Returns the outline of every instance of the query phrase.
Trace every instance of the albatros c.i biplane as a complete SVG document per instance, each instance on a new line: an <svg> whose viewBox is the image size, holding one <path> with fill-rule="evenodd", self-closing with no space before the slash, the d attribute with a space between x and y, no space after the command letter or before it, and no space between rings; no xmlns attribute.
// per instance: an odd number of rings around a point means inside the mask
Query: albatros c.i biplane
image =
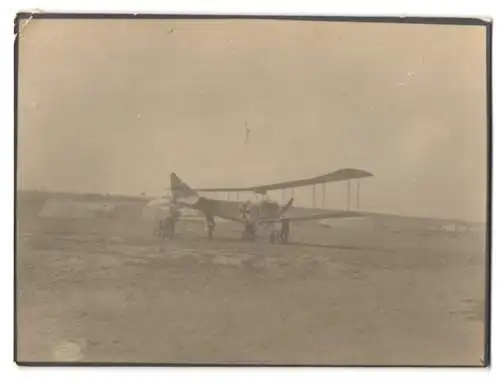
<svg viewBox="0 0 500 381"><path fill-rule="evenodd" d="M315 220L321 220L333 218L346 218L362 216L360 212L349 210L349 206L346 210L316 210L310 214L292 215L294 196L281 204L266 197L268 191L277 190L282 190L282 201L284 201L284 190L308 186L313 186L313 199L315 205L315 184L323 184L323 206L324 204L325 184L331 182L346 181L350 184L350 180L371 177L371 173L363 170L346 168L324 175L306 179L249 187L217 188L191 188L174 173L170 175L171 185L171 197L154 200L149 204L159 206L169 211L166 219L176 219L181 215L180 210L187 208L198 212L206 218L209 239L212 239L215 226L215 219L219 218L239 223L243 226L242 240L254 240L258 237L267 235L272 243L276 242L287 243L290 225L292 221ZM239 200L239 192L251 192L264 197L264 199L255 201L222 200L199 195L211 192L236 193ZM169 225L169 236L173 237L175 226L175 221ZM359 201L359 185L358 187L358 203Z"/></svg>

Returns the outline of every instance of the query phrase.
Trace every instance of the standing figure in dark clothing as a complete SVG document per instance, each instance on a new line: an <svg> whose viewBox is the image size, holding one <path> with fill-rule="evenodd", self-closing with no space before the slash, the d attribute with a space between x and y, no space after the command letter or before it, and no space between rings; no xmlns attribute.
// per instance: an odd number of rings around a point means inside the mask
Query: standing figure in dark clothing
<svg viewBox="0 0 500 381"><path fill-rule="evenodd" d="M171 207L169 211L169 216L165 219L166 225L167 236L172 240L175 234L176 225L180 216L180 213L178 209L174 207Z"/></svg>
<svg viewBox="0 0 500 381"><path fill-rule="evenodd" d="M242 239L246 241L251 241L255 240L256 236L255 228L254 224L249 221L245 222L245 228L243 232Z"/></svg>
<svg viewBox="0 0 500 381"><path fill-rule="evenodd" d="M282 218L282 225L280 234L281 242L285 244L288 243L290 228L290 222L288 219L284 218L283 220Z"/></svg>
<svg viewBox="0 0 500 381"><path fill-rule="evenodd" d="M163 240L165 239L166 235L166 231L167 219L160 219L158 222L158 226L155 232L155 235Z"/></svg>
<svg viewBox="0 0 500 381"><path fill-rule="evenodd" d="M167 238L171 238L170 237L172 233L172 218L170 215L160 220L158 225L157 234L163 241Z"/></svg>
<svg viewBox="0 0 500 381"><path fill-rule="evenodd" d="M213 234L215 229L215 225L216 225L214 217L210 214L207 214L206 217L207 228L208 234L208 239L211 241L213 237Z"/></svg>

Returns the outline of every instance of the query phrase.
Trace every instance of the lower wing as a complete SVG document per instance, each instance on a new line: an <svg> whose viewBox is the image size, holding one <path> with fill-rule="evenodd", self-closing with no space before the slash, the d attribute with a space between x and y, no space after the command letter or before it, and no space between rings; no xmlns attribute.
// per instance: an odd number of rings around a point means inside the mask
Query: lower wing
<svg viewBox="0 0 500 381"><path fill-rule="evenodd" d="M365 216L365 214L357 212L349 211L333 211L331 212L327 212L308 215L302 216L293 216L282 218L291 221L296 221L317 220L335 218L349 218ZM268 218L259 220L260 223L268 223L279 222L283 219L279 218Z"/></svg>

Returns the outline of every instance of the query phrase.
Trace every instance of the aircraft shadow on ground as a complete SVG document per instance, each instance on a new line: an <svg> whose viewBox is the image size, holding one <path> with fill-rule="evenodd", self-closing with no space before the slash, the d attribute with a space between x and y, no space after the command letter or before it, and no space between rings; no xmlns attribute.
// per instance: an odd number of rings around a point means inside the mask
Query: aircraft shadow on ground
<svg viewBox="0 0 500 381"><path fill-rule="evenodd" d="M280 246L305 247L309 248L330 249L348 250L357 251L363 251L390 252L394 250L379 247L359 246L352 245L334 244L312 243L295 241L291 241L286 245L282 245Z"/></svg>
<svg viewBox="0 0 500 381"><path fill-rule="evenodd" d="M216 237L210 242L203 237L190 237L191 241L193 238L197 241L204 241L208 244L219 242L223 242L240 243L244 245L256 245L263 244L270 247L284 248L288 247L301 248L299 247L308 248L315 248L327 250L337 249L338 250L365 251L389 252L394 250L378 247L372 247L351 245L339 244L316 243L296 241L292 241L287 244L272 244L268 242L260 240L254 241L243 241L239 238L233 237ZM183 240L188 240L185 236L180 239Z"/></svg>

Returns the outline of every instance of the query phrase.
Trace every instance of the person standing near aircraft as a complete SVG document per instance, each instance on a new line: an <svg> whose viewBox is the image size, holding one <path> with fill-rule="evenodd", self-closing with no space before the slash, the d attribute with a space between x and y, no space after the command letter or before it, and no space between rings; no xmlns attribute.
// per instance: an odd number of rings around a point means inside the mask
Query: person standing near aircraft
<svg viewBox="0 0 500 381"><path fill-rule="evenodd" d="M252 202L248 201L247 202L241 205L240 210L241 217L243 221L245 227L242 236L243 240L253 240L255 237L255 228L253 223L252 223L250 214L251 212L251 203Z"/></svg>
<svg viewBox="0 0 500 381"><path fill-rule="evenodd" d="M280 239L281 233L281 231L278 224L276 222L272 222L270 226L270 242L274 244L278 238L279 239Z"/></svg>
<svg viewBox="0 0 500 381"><path fill-rule="evenodd" d="M242 238L247 241L251 241L255 239L255 235L256 235L255 231L255 227L252 223L252 222L248 220L245 222L245 226Z"/></svg>
<svg viewBox="0 0 500 381"><path fill-rule="evenodd" d="M288 243L290 228L290 221L286 218L282 218L282 223L281 230L280 234L281 242L285 244Z"/></svg>
<svg viewBox="0 0 500 381"><path fill-rule="evenodd" d="M210 241L212 240L215 227L215 221L214 217L210 214L207 214L206 217L207 228L208 234L208 238Z"/></svg>
<svg viewBox="0 0 500 381"><path fill-rule="evenodd" d="M158 222L158 226L155 232L155 236L157 236L162 239L164 239L166 234L166 226L165 228L166 223L166 219L160 219Z"/></svg>
<svg viewBox="0 0 500 381"><path fill-rule="evenodd" d="M171 206L169 210L169 215L166 219L166 224L167 234L170 239L173 239L175 234L176 225L178 220L180 216L180 213L176 206Z"/></svg>
<svg viewBox="0 0 500 381"><path fill-rule="evenodd" d="M240 205L240 213L241 217L244 221L248 221L250 217L250 213L251 205L250 201L248 201Z"/></svg>

